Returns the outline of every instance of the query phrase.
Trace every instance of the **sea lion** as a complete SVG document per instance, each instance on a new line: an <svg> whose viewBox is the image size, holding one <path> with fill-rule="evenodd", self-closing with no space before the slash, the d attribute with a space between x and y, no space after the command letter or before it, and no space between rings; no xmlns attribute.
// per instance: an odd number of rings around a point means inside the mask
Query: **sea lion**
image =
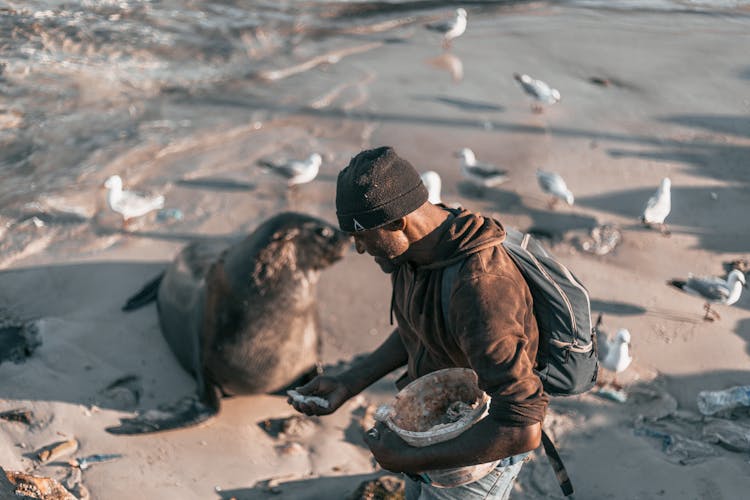
<svg viewBox="0 0 750 500"><path fill-rule="evenodd" d="M269 218L246 238L232 245L200 242L190 244L181 251L166 271L129 299L123 310L133 310L156 298L161 331L182 366L196 378L199 394L165 410L145 412L134 418L122 419L120 426L107 428L109 432L117 434L137 434L166 430L200 423L219 412L221 396L270 393L282 390L317 368L319 357L319 323L315 292L320 271L339 260L352 243L347 235L323 220L299 213L285 212Z"/></svg>

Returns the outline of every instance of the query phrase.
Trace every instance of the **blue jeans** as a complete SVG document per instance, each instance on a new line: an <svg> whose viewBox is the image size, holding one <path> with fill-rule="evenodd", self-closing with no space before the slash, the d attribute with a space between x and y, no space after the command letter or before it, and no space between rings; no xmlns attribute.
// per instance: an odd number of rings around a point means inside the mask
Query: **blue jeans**
<svg viewBox="0 0 750 500"><path fill-rule="evenodd" d="M514 482L529 452L502 459L497 467L484 477L476 481L452 488L440 488L406 477L406 500L508 500Z"/></svg>

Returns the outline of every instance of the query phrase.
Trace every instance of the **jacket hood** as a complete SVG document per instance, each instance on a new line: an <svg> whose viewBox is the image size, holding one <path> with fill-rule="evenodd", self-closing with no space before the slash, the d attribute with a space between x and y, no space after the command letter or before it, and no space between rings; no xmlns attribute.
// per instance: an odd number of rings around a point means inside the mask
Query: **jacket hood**
<svg viewBox="0 0 750 500"><path fill-rule="evenodd" d="M435 245L432 263L420 267L424 269L435 269L445 267L472 254L493 246L498 246L504 241L506 234L505 230L500 222L463 209L456 209L444 208L453 215L437 230L442 232L437 244Z"/></svg>

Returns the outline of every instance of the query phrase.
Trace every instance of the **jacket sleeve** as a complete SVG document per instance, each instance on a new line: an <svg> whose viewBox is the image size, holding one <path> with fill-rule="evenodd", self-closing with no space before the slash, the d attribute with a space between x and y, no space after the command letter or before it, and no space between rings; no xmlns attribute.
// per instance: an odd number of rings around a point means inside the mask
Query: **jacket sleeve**
<svg viewBox="0 0 750 500"><path fill-rule="evenodd" d="M450 314L451 330L471 367L477 373L480 388L491 395L490 416L502 423L511 426L524 426L543 421L549 400L543 389L541 381L533 371L538 341L538 333L533 315L533 305L528 288L509 276L485 273L462 279L452 293L450 304Z"/></svg>

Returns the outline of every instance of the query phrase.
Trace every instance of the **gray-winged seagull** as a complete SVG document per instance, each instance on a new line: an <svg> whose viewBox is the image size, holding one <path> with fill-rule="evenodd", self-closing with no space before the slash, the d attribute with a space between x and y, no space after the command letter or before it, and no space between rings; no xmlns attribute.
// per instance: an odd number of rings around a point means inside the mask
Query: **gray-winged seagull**
<svg viewBox="0 0 750 500"><path fill-rule="evenodd" d="M428 193L428 200L430 203L437 204L442 203L441 196L441 179L438 173L434 171L427 171L420 174L423 183L427 189Z"/></svg>
<svg viewBox="0 0 750 500"><path fill-rule="evenodd" d="M165 200L163 195L155 195L151 196L127 190L123 190L123 183L120 175L112 175L105 181L104 185L107 189L107 203L110 209L122 215L123 219L122 223L124 228L128 224L131 219L142 216L152 211L163 208Z"/></svg>
<svg viewBox="0 0 750 500"><path fill-rule="evenodd" d="M550 203L550 208L554 207L558 200L563 200L569 205L574 205L574 196L567 186L563 178L558 174L554 172L549 172L538 169L536 173L537 180L540 187L544 192L553 196L553 197Z"/></svg>
<svg viewBox="0 0 750 500"><path fill-rule="evenodd" d="M632 361L630 350L631 334L626 328L620 328L616 333L614 339L610 339L608 335L600 329L601 319L601 314L596 325L598 358L600 362L600 366L604 369L614 373L613 379L611 385L619 390L621 387L616 381L617 374L625 370L629 366Z"/></svg>
<svg viewBox="0 0 750 500"><path fill-rule="evenodd" d="M624 328L617 329L614 340L607 337L598 338L598 354L601 365L608 370L617 373L624 371L630 364L632 360L629 350L631 339L630 332Z"/></svg>
<svg viewBox="0 0 750 500"><path fill-rule="evenodd" d="M522 74L514 73L514 77L526 94L532 97L536 102L532 102L532 110L538 113L542 112L544 108L538 103L549 104L553 104L559 102L561 98L560 92L553 88L543 81L535 79L526 74Z"/></svg>
<svg viewBox="0 0 750 500"><path fill-rule="evenodd" d="M461 8L457 8L455 12L455 18L448 21L444 21L432 23L425 25L427 29L438 32L443 34L443 48L449 48L453 39L461 35L465 32L467 25L467 13L465 9Z"/></svg>
<svg viewBox="0 0 750 500"><path fill-rule="evenodd" d="M498 186L508 180L508 171L491 164L478 162L474 153L471 149L464 147L454 155L461 159L461 170L463 177L481 190Z"/></svg>
<svg viewBox="0 0 750 500"><path fill-rule="evenodd" d="M304 160L291 160L285 163L276 163L263 159L257 161L259 165L269 168L274 172L287 179L287 186L292 186L307 183L313 180L318 174L322 161L321 155L317 153L313 153Z"/></svg>
<svg viewBox="0 0 750 500"><path fill-rule="evenodd" d="M744 273L738 269L734 269L728 275L726 280L718 277L710 276L695 276L689 274L687 280L671 279L667 283L689 294L696 295L702 297L706 302L704 306L705 314L703 319L709 321L716 319L721 319L717 311L711 309L711 304L716 303L728 305L732 305L739 300L743 287L747 288L747 281Z"/></svg>

